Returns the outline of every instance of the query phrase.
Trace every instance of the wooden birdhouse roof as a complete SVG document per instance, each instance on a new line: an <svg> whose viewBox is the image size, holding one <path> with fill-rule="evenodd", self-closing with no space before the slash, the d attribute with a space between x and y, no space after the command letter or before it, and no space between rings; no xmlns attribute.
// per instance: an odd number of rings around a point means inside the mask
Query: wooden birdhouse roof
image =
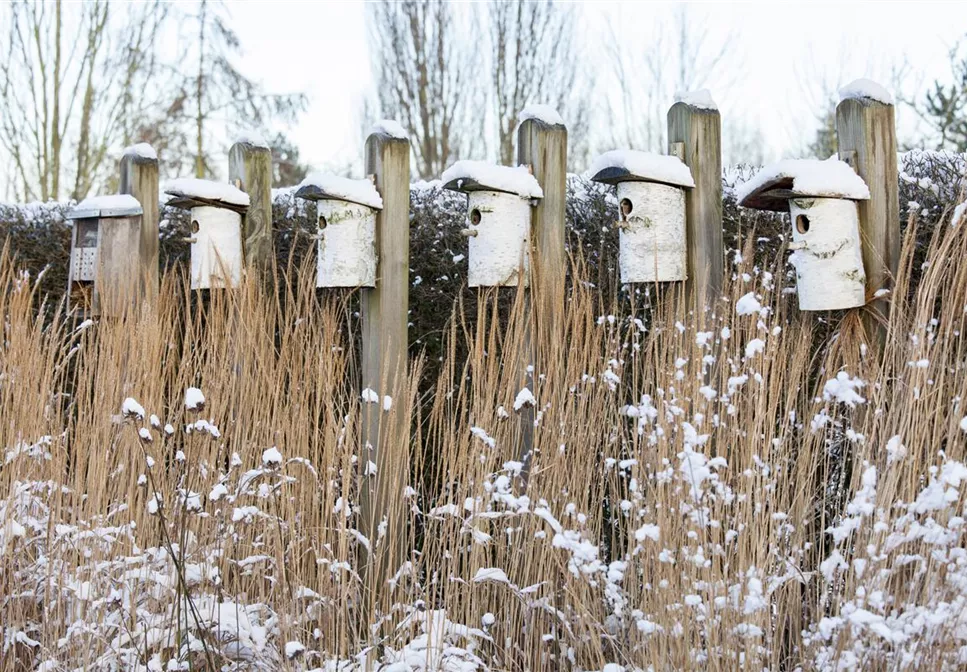
<svg viewBox="0 0 967 672"><path fill-rule="evenodd" d="M765 167L752 178L736 187L736 195L740 206L756 209L775 211L787 211L789 199L802 198L836 198L852 200L866 200L870 198L869 190L863 179L856 174L850 165L836 158L823 161L812 159L784 160Z"/></svg>
<svg viewBox="0 0 967 672"><path fill-rule="evenodd" d="M650 182L691 189L695 184L689 168L677 156L664 155L634 150L612 150L596 157L589 171L592 180L612 185L627 181Z"/></svg>
<svg viewBox="0 0 967 672"><path fill-rule="evenodd" d="M249 195L232 185L214 181L195 178L180 178L170 181L165 184L164 192L172 197L167 203L173 206L188 209L203 206L208 206L233 210L244 214L250 203Z"/></svg>
<svg viewBox="0 0 967 672"><path fill-rule="evenodd" d="M66 215L66 219L72 220L76 219L122 217L134 216L143 214L142 206L134 196L127 194L107 195L88 197L79 203Z"/></svg>
<svg viewBox="0 0 967 672"><path fill-rule="evenodd" d="M525 166L512 167L498 165L483 161L462 160L453 164L442 175L443 188L464 193L470 193L476 191L493 191L514 194L524 198L543 198L543 192L537 180Z"/></svg>

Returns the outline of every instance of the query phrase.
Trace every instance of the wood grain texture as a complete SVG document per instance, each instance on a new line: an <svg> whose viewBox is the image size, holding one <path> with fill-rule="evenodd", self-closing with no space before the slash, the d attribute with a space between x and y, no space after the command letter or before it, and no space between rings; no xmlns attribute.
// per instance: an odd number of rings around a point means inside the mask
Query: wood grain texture
<svg viewBox="0 0 967 672"><path fill-rule="evenodd" d="M724 271L721 141L721 119L718 111L698 108L679 102L670 107L667 116L669 153L683 152L682 160L689 166L696 186L686 191L686 243L688 250L688 276L686 287L688 294L697 310L705 309L721 293ZM675 147L675 143L682 143L682 149Z"/></svg>
<svg viewBox="0 0 967 672"><path fill-rule="evenodd" d="M375 288L361 288L362 338L362 388L377 391L380 403L362 403L362 445L360 464L363 474L369 461L376 465L376 476L363 476L360 492L360 524L362 533L370 539L376 539L381 521L386 520L386 536L381 543L382 553L373 553L363 567L365 583L375 588L385 585L385 578L396 571L405 558L398 555L405 546L394 541L406 532L401 501L403 488L409 479L409 429L407 412L400 408L408 391L401 388L407 371L408 345L408 301L409 279L410 145L408 140L373 132L366 141L366 175L375 175L375 183L383 201L383 209L376 214L377 279ZM394 411L383 411L382 401L385 396L393 397Z"/></svg>
<svg viewBox="0 0 967 672"><path fill-rule="evenodd" d="M863 261L867 280L866 289L869 312L865 323L883 334L882 320L889 315L889 298L872 299L878 289L891 289L898 269L900 250L899 180L894 106L865 98L859 99L852 98L841 101L837 107L836 116L839 156L850 164L868 185L871 198L867 201L859 201L859 221Z"/></svg>
<svg viewBox="0 0 967 672"><path fill-rule="evenodd" d="M246 266L264 275L271 267L273 256L271 183L272 185L272 161L271 150L266 147L253 145L246 142L237 142L231 148L229 154L229 181L250 196L250 204L243 219L243 248Z"/></svg>
<svg viewBox="0 0 967 672"><path fill-rule="evenodd" d="M141 273L143 266L141 258L142 230L141 215L128 217L104 218L100 220L98 235L98 264L93 303L93 314L108 317L121 317L129 306L135 304L142 292Z"/></svg>
<svg viewBox="0 0 967 672"><path fill-rule="evenodd" d="M119 194L132 194L139 202L143 210L140 235L141 283L141 295L149 305L155 305L159 289L159 168L157 159L144 157L133 154L124 154L119 163Z"/></svg>
<svg viewBox="0 0 967 672"><path fill-rule="evenodd" d="M563 314L566 267L565 236L566 201L567 129L564 125L551 125L537 119L527 119L520 124L517 136L518 164L529 166L532 173L543 190L543 197L531 211L530 280L526 298L523 352L523 360L539 372L540 368L540 344L552 342L555 323L561 323L554 318ZM526 486L534 444L535 408L526 404L520 411L520 443L517 453L524 466L521 479ZM534 371L521 371L521 384L534 392Z"/></svg>

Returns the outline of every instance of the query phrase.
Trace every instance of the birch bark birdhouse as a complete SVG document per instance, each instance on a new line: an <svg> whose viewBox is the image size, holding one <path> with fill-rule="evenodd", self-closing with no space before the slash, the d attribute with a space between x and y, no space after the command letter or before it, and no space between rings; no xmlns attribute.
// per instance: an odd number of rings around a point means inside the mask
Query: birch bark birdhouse
<svg viewBox="0 0 967 672"><path fill-rule="evenodd" d="M865 183L848 164L837 159L824 160L786 160L765 168L751 180L739 186L737 193L740 205L750 208L790 213L792 227L791 262L795 269L800 310L817 311L855 308L866 304L866 276L863 263L857 200L869 200L869 191Z"/></svg>
<svg viewBox="0 0 967 672"><path fill-rule="evenodd" d="M108 195L86 198L67 214L67 219L73 221L71 240L68 301L93 315L115 315L122 312L123 304L135 298L142 271L140 252L140 234L142 207L132 195Z"/></svg>
<svg viewBox="0 0 967 672"><path fill-rule="evenodd" d="M167 183L165 193L171 195L168 205L188 209L191 213L191 235L186 241L190 243L191 269L191 289L232 288L238 286L242 278L244 257L242 237L242 220L249 203L249 196L244 192L228 184L192 178L182 178Z"/></svg>
<svg viewBox="0 0 967 672"><path fill-rule="evenodd" d="M591 168L592 181L615 185L619 204L619 261L620 275L622 283L685 281L687 277L685 190L694 187L694 182L688 167L676 157L631 150L614 150L597 157Z"/></svg>
<svg viewBox="0 0 967 672"><path fill-rule="evenodd" d="M443 173L444 188L468 194L467 226L462 232L468 239L468 286L473 287L514 286L528 283L532 208L544 196L540 186L526 167L506 167L479 161L458 161Z"/></svg>
<svg viewBox="0 0 967 672"><path fill-rule="evenodd" d="M317 287L376 287L377 254L375 243L377 212L382 209L382 200L371 179L356 180L313 172L302 182L296 192L297 197L315 202L318 226L317 235Z"/></svg>

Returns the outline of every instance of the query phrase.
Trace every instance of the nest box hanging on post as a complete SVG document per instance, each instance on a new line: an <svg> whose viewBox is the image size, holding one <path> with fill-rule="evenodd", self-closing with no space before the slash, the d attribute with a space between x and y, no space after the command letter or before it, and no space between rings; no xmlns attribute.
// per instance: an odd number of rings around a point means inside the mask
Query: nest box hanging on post
<svg viewBox="0 0 967 672"><path fill-rule="evenodd" d="M617 225L619 229L619 260L621 283L683 281L687 279L687 267L685 191L695 186L690 170L678 157L631 150L614 150L597 157L591 168L592 180L616 186L620 217Z"/></svg>
<svg viewBox="0 0 967 672"><path fill-rule="evenodd" d="M107 195L87 198L78 204L68 213L67 218L73 221L69 273L68 304L78 304L92 315L119 315L128 301L133 301L137 295L143 271L140 250L140 230L143 211L137 199L130 195Z"/></svg>
<svg viewBox="0 0 967 672"><path fill-rule="evenodd" d="M182 178L167 183L165 193L171 195L168 205L191 210L191 235L187 240L191 245L191 289L231 288L241 284L243 266L242 218L249 204L249 195L228 184L193 178Z"/></svg>
<svg viewBox="0 0 967 672"><path fill-rule="evenodd" d="M469 262L468 283L470 287L515 286L522 282L526 287L528 278L531 231L531 208L543 195L542 189L526 167L505 167L478 161L459 161L444 172L442 179L445 189L464 193L468 195L467 227L461 233L469 239Z"/></svg>
<svg viewBox="0 0 967 672"><path fill-rule="evenodd" d="M756 209L790 213L792 228L792 242L789 247L794 251L789 262L795 267L800 310L815 311L855 308L866 304L866 276L863 264L857 201L869 199L870 194L866 184L847 163L837 159L821 160L804 159L783 161L763 169L751 180L737 187L739 205Z"/></svg>
<svg viewBox="0 0 967 672"><path fill-rule="evenodd" d="M315 201L318 221L317 244L317 287L376 287L377 256L375 240L376 232L376 214L384 205L371 179L356 180L313 172L301 183L295 195L300 198Z"/></svg>

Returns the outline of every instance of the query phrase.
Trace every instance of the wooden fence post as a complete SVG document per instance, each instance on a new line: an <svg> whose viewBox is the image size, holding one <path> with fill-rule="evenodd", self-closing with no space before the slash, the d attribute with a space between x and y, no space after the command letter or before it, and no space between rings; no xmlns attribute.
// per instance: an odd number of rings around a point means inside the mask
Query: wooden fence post
<svg viewBox="0 0 967 672"><path fill-rule="evenodd" d="M385 397L391 397L402 408L408 355L409 228L410 196L410 145L408 139L387 133L380 129L372 131L366 142L366 175L375 175L375 183L383 202L383 209L376 214L377 271L375 288L361 288L362 338L362 389L376 392L377 400L362 403L362 449L360 455L360 529L372 544L368 562L364 566L364 583L379 592L385 586L386 572L396 572L404 559L405 545L398 540L405 532L402 500L403 488L409 479L409 419L404 412L392 412L384 408ZM375 553L383 520L385 536L379 545L388 552Z"/></svg>
<svg viewBox="0 0 967 672"><path fill-rule="evenodd" d="M865 97L849 97L842 100L836 108L836 117L839 157L851 165L868 186L870 193L869 201L858 201L860 234L866 279L866 292L869 310L864 317L864 325L869 336L885 337L884 323L889 314L889 297L871 300L879 289L891 290L897 273L900 253L900 229L897 144L896 139L895 110L894 105Z"/></svg>
<svg viewBox="0 0 967 672"><path fill-rule="evenodd" d="M669 110L667 116L669 154L678 154L691 171L695 184L694 188L686 191L687 291L696 310L702 310L716 300L721 292L724 270L721 139L721 119L718 110L677 101Z"/></svg>
<svg viewBox="0 0 967 672"><path fill-rule="evenodd" d="M537 366L537 343L545 342L552 316L561 314L564 307L564 291L566 268L565 243L567 139L567 128L557 115L546 114L527 117L527 110L517 130L518 164L529 166L543 192L543 197L532 210L530 246L530 259L531 267L529 293L525 310L526 317L524 350L527 364L533 367L522 372L524 386L533 392L534 370ZM528 404L520 409L521 431L520 461L524 464L523 478L526 484L533 447L535 409Z"/></svg>
<svg viewBox="0 0 967 672"><path fill-rule="evenodd" d="M249 140L240 140L231 147L229 154L229 181L235 186L248 194L250 198L250 204L243 218L243 248L246 267L265 275L271 267L273 255L271 186L272 182L272 157L270 148Z"/></svg>
<svg viewBox="0 0 967 672"><path fill-rule="evenodd" d="M154 150L146 142L127 148L119 161L119 194L131 194L139 201L143 212L141 221L140 240L140 259L142 267L142 275L140 289L141 295L146 303L151 306L156 305L159 288L159 169L157 156Z"/></svg>

